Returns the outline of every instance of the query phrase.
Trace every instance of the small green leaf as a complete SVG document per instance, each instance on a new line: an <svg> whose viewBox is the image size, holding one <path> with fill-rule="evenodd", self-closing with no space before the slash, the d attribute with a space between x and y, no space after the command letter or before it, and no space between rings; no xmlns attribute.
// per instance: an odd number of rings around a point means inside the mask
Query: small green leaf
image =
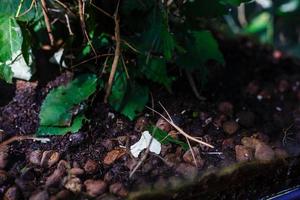
<svg viewBox="0 0 300 200"><path fill-rule="evenodd" d="M72 125L68 127L64 127L48 126L40 126L38 130L37 131L36 135L39 136L56 135L63 135L69 132L74 133L78 132L82 126L83 122L85 119L86 118L82 115L79 115L74 119Z"/></svg>
<svg viewBox="0 0 300 200"><path fill-rule="evenodd" d="M220 50L219 50L217 41L214 38L212 34L208 31L192 31L188 36L186 39L185 45L181 45L186 48L186 53L180 54L178 57L177 61L178 65L185 69L195 69L203 67L208 60L215 60L222 64L224 64L224 59L223 55Z"/></svg>
<svg viewBox="0 0 300 200"><path fill-rule="evenodd" d="M245 32L250 33L256 33L267 29L269 23L271 19L271 15L267 12L262 12L262 13L255 17L245 29Z"/></svg>
<svg viewBox="0 0 300 200"><path fill-rule="evenodd" d="M73 113L72 112L72 108L88 98L92 94L95 92L98 80L96 76L97 75L85 74L78 77L71 82L65 86L61 86L52 90L47 96L42 105L41 110L39 115L40 119L40 126L69 126L71 122Z"/></svg>
<svg viewBox="0 0 300 200"><path fill-rule="evenodd" d="M112 89L111 96L110 94L109 101L110 105L116 110L120 112L127 117L132 120L136 117L136 115L144 109L144 107L148 100L148 88L137 83L136 82L127 80L125 72L118 72L116 74Z"/></svg>
<svg viewBox="0 0 300 200"><path fill-rule="evenodd" d="M189 148L188 144L179 140L175 139L168 135L168 133L160 129L153 125L149 127L148 130L152 135L155 139L157 139L160 143L165 144L169 144L171 143L179 145L185 150L188 150Z"/></svg>
<svg viewBox="0 0 300 200"><path fill-rule="evenodd" d="M2 79L9 83L12 83L13 73L10 66L9 66L5 64L0 64L0 79Z"/></svg>

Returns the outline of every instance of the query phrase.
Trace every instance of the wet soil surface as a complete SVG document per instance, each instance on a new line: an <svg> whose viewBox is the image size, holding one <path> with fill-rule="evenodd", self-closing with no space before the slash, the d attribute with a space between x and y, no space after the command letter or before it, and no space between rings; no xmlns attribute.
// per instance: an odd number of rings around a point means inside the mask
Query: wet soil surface
<svg viewBox="0 0 300 200"><path fill-rule="evenodd" d="M185 138L167 122L149 110L145 110L136 120L131 121L122 116L103 103L101 94L93 100L87 114L89 121L78 133L55 137L48 137L51 142L44 143L31 138L21 139L13 136L27 136L36 132L39 120L38 115L41 104L47 93L54 87L68 83L74 75L67 71L43 87L39 87L37 82L15 81L15 94L12 100L0 108L0 140L5 141L14 138L10 144L0 144L0 190L1 198L9 200L18 199L42 200L47 199L125 199L129 192L152 188L172 187L184 180L191 180L209 170L221 168L235 163L257 160L265 162L300 155L300 67L294 59L284 57L281 53L259 45L245 37L234 41L219 38L226 62L226 67L215 66L212 62L207 87L202 93L208 100L200 101L195 98L190 85L184 76L175 82L172 95L159 87L152 91L154 105L148 105L167 115L157 102L161 102L166 108L175 124L194 137L215 146L213 149L191 141L192 150L185 151L182 147L175 144L162 145L162 150L160 154L149 153L142 163L130 154L129 147L140 139L142 132L151 124L155 125L167 132L176 139L186 142ZM145 151L140 157L144 157Z"/></svg>

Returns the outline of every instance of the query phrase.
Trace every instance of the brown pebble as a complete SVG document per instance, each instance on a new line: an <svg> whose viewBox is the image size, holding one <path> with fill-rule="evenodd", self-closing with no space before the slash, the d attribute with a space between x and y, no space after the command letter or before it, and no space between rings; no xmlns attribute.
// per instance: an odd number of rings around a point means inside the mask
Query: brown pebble
<svg viewBox="0 0 300 200"><path fill-rule="evenodd" d="M115 149L107 153L105 157L104 158L103 162L105 165L109 165L113 164L113 163L124 155L126 154L126 149L122 148L117 148L119 149Z"/></svg>
<svg viewBox="0 0 300 200"><path fill-rule="evenodd" d="M98 165L96 161L89 159L88 159L85 164L84 167L85 172L89 174L93 174L97 172L98 168Z"/></svg>
<svg viewBox="0 0 300 200"><path fill-rule="evenodd" d="M59 153L52 150L48 151L43 152L41 160L41 166L46 167L50 167L57 163L59 161L60 155Z"/></svg>
<svg viewBox="0 0 300 200"><path fill-rule="evenodd" d="M8 162L8 155L9 157L8 151L8 147L6 146L4 146L0 148L0 169L4 169L6 166Z"/></svg>
<svg viewBox="0 0 300 200"><path fill-rule="evenodd" d="M42 151L40 150L35 150L31 152L29 156L29 160L30 162L31 163L35 165L40 165L42 156Z"/></svg>
<svg viewBox="0 0 300 200"><path fill-rule="evenodd" d="M18 188L15 186L13 186L9 188L8 189L5 193L3 198L5 199L3 200L16 200L20 199L20 194Z"/></svg>
<svg viewBox="0 0 300 200"><path fill-rule="evenodd" d="M78 193L82 191L82 184L80 179L76 177L69 177L66 181L64 185L65 188L74 193Z"/></svg>
<svg viewBox="0 0 300 200"><path fill-rule="evenodd" d="M70 174L75 176L79 176L84 174L84 170L80 168L76 168L78 167L74 168L71 168L69 171Z"/></svg>
<svg viewBox="0 0 300 200"><path fill-rule="evenodd" d="M43 190L44 191L38 191L31 195L29 199L30 200L47 200L49 199L49 195L47 191Z"/></svg>
<svg viewBox="0 0 300 200"><path fill-rule="evenodd" d="M249 161L253 160L253 150L252 150L248 147L241 145L236 145L235 148L236 155L236 159L238 162Z"/></svg>
<svg viewBox="0 0 300 200"><path fill-rule="evenodd" d="M204 162L206 162L201 158L199 149L197 147L193 147L192 150L190 149L184 153L183 158L184 161L192 165L194 165L198 167L198 168L202 168L204 166ZM195 158L194 160L193 154L194 154ZM195 162L196 159L196 164ZM193 152L192 151L193 149Z"/></svg>
<svg viewBox="0 0 300 200"><path fill-rule="evenodd" d="M180 163L176 168L176 172L184 176L185 178L189 179L193 179L197 176L198 172L198 170L195 166L185 163Z"/></svg>
<svg viewBox="0 0 300 200"><path fill-rule="evenodd" d="M253 137L244 137L241 139L241 143L245 146L254 150L255 150L256 146L260 143L261 143L261 141Z"/></svg>
<svg viewBox="0 0 300 200"><path fill-rule="evenodd" d="M231 121L227 121L223 123L223 128L224 132L230 135L234 134L235 133L236 133L239 128L239 127L238 123L232 120Z"/></svg>
<svg viewBox="0 0 300 200"><path fill-rule="evenodd" d="M143 117L139 117L136 122L134 127L134 131L139 132L141 132L145 130L147 125L148 125L148 121L147 118L142 116Z"/></svg>
<svg viewBox="0 0 300 200"><path fill-rule="evenodd" d="M59 184L62 180L63 179L64 171L59 170L61 169L57 169L48 177L47 178L45 184L46 187L48 187Z"/></svg>
<svg viewBox="0 0 300 200"><path fill-rule="evenodd" d="M255 153L255 158L258 160L265 161L269 161L273 159L274 159L275 155L275 154L271 147L268 145L262 142L257 145L256 144Z"/></svg>
<svg viewBox="0 0 300 200"><path fill-rule="evenodd" d="M114 194L121 197L126 197L128 196L128 192L125 188L123 184L118 182L119 183L115 183L111 185L110 185L109 189L110 193Z"/></svg>
<svg viewBox="0 0 300 200"><path fill-rule="evenodd" d="M104 181L100 180L95 180L89 179L85 181L84 184L86 188L87 194L92 197L95 197L102 194L106 191L107 187L107 185Z"/></svg>
<svg viewBox="0 0 300 200"><path fill-rule="evenodd" d="M156 128L157 127L166 132L169 132L172 128L172 127L167 121L162 118L158 119L158 120L156 124Z"/></svg>

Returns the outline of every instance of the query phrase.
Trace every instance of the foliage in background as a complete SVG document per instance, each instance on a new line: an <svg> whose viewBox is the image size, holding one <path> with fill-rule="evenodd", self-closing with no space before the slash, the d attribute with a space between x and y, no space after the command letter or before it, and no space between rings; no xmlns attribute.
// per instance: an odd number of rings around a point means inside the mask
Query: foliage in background
<svg viewBox="0 0 300 200"><path fill-rule="evenodd" d="M62 86L54 89L49 93L42 106L40 117L39 135L54 134L62 134L69 131L74 132L80 128L84 118L83 111L78 113L73 112L91 95L95 92L99 81L106 83L110 74L114 74L111 65L116 64L116 71L113 80L109 103L113 108L126 116L130 119L134 119L138 113L142 111L148 101L149 91L149 85L153 83L163 85L168 91L172 92L172 83L176 76L170 74L171 69L182 70L189 72L205 71L207 61L214 60L222 66L224 62L224 58L213 35L206 27L205 22L213 18L223 17L230 9L248 0L150 0L144 1L138 0L106 1L84 1L30 0L1 0L6 6L0 9L0 77L8 82L12 82L12 76L17 77L17 70L14 71L11 65L21 56L25 62L21 62L16 65L23 67L33 66L28 60L34 60L32 50L47 49L52 52L54 60L68 70L93 73L93 76L80 76L66 86ZM120 55L117 55L118 41L120 45ZM47 5L42 10L42 4ZM59 41L64 41L59 45Z"/></svg>
<svg viewBox="0 0 300 200"><path fill-rule="evenodd" d="M232 30L237 33L256 36L261 42L271 44L276 48L285 52L293 56L300 58L300 0L257 0L252 3L248 3L244 4L236 10L236 17L233 15L228 15L227 18L232 18L235 23L231 23L230 24L231 20L227 21L231 26Z"/></svg>

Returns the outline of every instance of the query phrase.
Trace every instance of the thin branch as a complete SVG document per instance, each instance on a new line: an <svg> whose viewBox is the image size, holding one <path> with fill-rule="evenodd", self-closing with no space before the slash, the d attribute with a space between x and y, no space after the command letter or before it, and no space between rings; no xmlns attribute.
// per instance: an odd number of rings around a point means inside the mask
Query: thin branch
<svg viewBox="0 0 300 200"><path fill-rule="evenodd" d="M72 31L70 24L69 18L67 14L65 14L65 15L67 26L69 33L70 36L73 36L74 34Z"/></svg>
<svg viewBox="0 0 300 200"><path fill-rule="evenodd" d="M46 26L47 32L48 32L48 36L50 41L50 45L53 46L54 44L54 36L53 36L51 27L49 18L47 12L47 8L45 0L41 0L43 14Z"/></svg>
<svg viewBox="0 0 300 200"><path fill-rule="evenodd" d="M106 92L104 99L104 103L107 103L108 99L108 98L110 95L113 82L116 71L120 57L121 53L121 42L120 33L119 18L118 14L119 4L119 0L118 3L116 10L114 14L115 30L115 35L116 43L115 54L111 70L109 78L107 85Z"/></svg>
<svg viewBox="0 0 300 200"><path fill-rule="evenodd" d="M185 132L179 127L175 124L169 120L167 118L157 111L147 106L144 106L154 112L160 116L176 129L179 133L191 140L203 145L207 146L211 148L214 148L214 146L205 142L202 141L191 136Z"/></svg>
<svg viewBox="0 0 300 200"><path fill-rule="evenodd" d="M121 55L121 59L124 69L124 70L126 74L127 79L131 79L130 78L127 68L123 55Z"/></svg>
<svg viewBox="0 0 300 200"><path fill-rule="evenodd" d="M108 17L112 19L114 19L114 16L111 15L107 12L101 8L97 6L91 1L90 0L90 4L99 11L101 12Z"/></svg>
<svg viewBox="0 0 300 200"><path fill-rule="evenodd" d="M96 57L96 63L97 61L97 53L94 47L93 46L86 29L86 26L84 16L84 4L82 0L78 0L79 10L79 14L81 26L83 33L87 41Z"/></svg>
<svg viewBox="0 0 300 200"><path fill-rule="evenodd" d="M20 17L26 14L31 11L33 7L36 2L36 0L32 0L30 7L25 11L22 13L18 15L16 15L16 17Z"/></svg>
<svg viewBox="0 0 300 200"><path fill-rule="evenodd" d="M77 64L71 66L71 68L74 68L81 65L93 60L98 58L103 57L113 56L115 54L100 54L102 55L98 55L83 61Z"/></svg>
<svg viewBox="0 0 300 200"><path fill-rule="evenodd" d="M15 17L18 17L20 13L24 0L20 0L20 3L19 3Z"/></svg>
<svg viewBox="0 0 300 200"><path fill-rule="evenodd" d="M25 135L26 136L14 136L11 138L0 143L0 147L6 146L14 142L18 141L27 140L31 140L44 142L48 142L51 140L47 138L38 138L33 136L29 136Z"/></svg>

